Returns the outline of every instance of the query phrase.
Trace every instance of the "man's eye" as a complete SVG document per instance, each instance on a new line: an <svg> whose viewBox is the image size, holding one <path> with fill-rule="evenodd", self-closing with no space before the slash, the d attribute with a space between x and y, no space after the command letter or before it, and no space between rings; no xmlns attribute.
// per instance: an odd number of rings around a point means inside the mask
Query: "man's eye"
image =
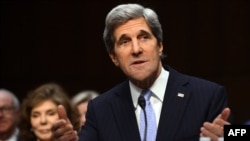
<svg viewBox="0 0 250 141"><path fill-rule="evenodd" d="M141 35L140 38L143 39L148 39L150 37L147 35Z"/></svg>
<svg viewBox="0 0 250 141"><path fill-rule="evenodd" d="M122 44L126 44L128 41L129 40L124 40L123 39Z"/></svg>
<svg viewBox="0 0 250 141"><path fill-rule="evenodd" d="M119 44L120 45L126 44L130 41L126 39L124 39L120 41Z"/></svg>

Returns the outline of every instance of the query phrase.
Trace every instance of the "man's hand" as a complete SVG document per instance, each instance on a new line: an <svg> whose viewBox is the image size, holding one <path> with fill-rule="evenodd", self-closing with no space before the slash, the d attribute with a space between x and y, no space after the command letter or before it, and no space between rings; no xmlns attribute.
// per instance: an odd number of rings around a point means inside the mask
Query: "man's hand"
<svg viewBox="0 0 250 141"><path fill-rule="evenodd" d="M201 127L201 131L200 136L203 137L210 137L212 141L218 141L218 138L223 136L224 132L224 125L228 125L230 124L227 120L230 114L230 110L229 108L225 108L213 121L212 123L208 122L204 122L203 127Z"/></svg>
<svg viewBox="0 0 250 141"><path fill-rule="evenodd" d="M70 121L67 116L65 109L61 104L60 106L59 104L58 109L59 120L54 123L53 122L52 129L52 140L57 141L78 141L78 138L77 131L74 130L72 125Z"/></svg>

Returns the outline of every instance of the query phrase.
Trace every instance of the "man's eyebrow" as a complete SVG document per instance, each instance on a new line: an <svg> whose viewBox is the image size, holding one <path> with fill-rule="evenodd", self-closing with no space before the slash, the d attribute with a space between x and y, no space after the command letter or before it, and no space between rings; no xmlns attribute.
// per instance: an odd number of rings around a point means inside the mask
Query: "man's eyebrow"
<svg viewBox="0 0 250 141"><path fill-rule="evenodd" d="M151 33L145 30L140 30L140 33L146 34L150 34Z"/></svg>
<svg viewBox="0 0 250 141"><path fill-rule="evenodd" d="M122 34L116 41L118 42L122 39L127 37L127 35L126 34Z"/></svg>
<svg viewBox="0 0 250 141"><path fill-rule="evenodd" d="M143 33L146 34L144 33L149 34L151 33L146 30L141 29L140 31L139 29L139 34ZM119 40L126 37L127 35L126 34L122 34L118 39Z"/></svg>
<svg viewBox="0 0 250 141"><path fill-rule="evenodd" d="M119 39L121 39L127 37L127 35L126 34L122 34Z"/></svg>

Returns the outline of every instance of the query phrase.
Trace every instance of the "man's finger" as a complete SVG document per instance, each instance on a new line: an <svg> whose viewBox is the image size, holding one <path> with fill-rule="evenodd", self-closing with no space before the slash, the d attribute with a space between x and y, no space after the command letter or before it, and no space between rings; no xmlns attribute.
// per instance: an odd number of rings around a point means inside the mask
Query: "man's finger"
<svg viewBox="0 0 250 141"><path fill-rule="evenodd" d="M222 111L221 116L221 117L223 120L227 120L229 118L230 112L230 108L226 108Z"/></svg>
<svg viewBox="0 0 250 141"><path fill-rule="evenodd" d="M59 117L59 119L63 119L68 122L70 122L67 116L66 110L65 109L63 105L58 105L58 109L57 109Z"/></svg>
<svg viewBox="0 0 250 141"><path fill-rule="evenodd" d="M215 118L221 118L219 119L227 120L230 114L230 108L226 107L228 108L224 108L223 111Z"/></svg>

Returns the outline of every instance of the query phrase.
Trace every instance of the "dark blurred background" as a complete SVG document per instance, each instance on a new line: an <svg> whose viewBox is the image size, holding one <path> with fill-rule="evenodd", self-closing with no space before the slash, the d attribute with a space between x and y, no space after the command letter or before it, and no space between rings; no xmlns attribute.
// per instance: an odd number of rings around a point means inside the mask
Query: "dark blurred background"
<svg viewBox="0 0 250 141"><path fill-rule="evenodd" d="M250 45L249 41L250 37L250 10L249 0L188 0L184 1L168 0L140 0L142 1L123 0L83 1L36 0L32 1L18 0L1 0L1 39L0 46L1 50L0 55L0 87L9 89L15 93L21 99L32 89L43 83L54 81L61 84L71 96L85 89L93 89L101 93L107 90L125 79L124 75L113 65L106 52L102 38L105 17L109 10L118 4L134 2L138 2L155 10L158 14L164 30L164 50L167 57L165 62L180 72L210 80L223 85L227 88L229 100L229 105L232 110L234 123L242 123L250 118L250 93L248 93L250 86L250 62L249 52Z"/></svg>

